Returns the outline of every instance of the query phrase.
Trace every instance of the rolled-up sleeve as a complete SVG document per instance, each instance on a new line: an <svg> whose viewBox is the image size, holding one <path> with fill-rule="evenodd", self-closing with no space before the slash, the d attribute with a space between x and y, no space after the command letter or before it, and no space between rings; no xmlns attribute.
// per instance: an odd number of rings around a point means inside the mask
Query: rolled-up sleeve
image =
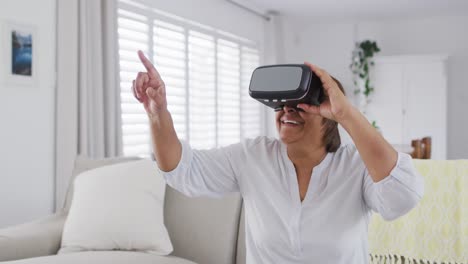
<svg viewBox="0 0 468 264"><path fill-rule="evenodd" d="M422 197L424 193L424 184L422 176L417 172L413 165L411 156L404 153L398 153L398 159L396 165L387 177L378 182L374 182L367 170L365 170L364 181L364 199L366 204L374 211L380 214L384 220L391 221L405 214L415 207Z"/></svg>
<svg viewBox="0 0 468 264"><path fill-rule="evenodd" d="M181 140L182 148L182 154L181 159L176 168L171 171L167 172L160 170L168 185L188 196L193 197L199 196L218 197L222 196L227 193L238 192L239 190L238 177L233 159L233 155L237 154L237 160L241 151L241 144L235 144L226 147L206 150L193 150L187 142Z"/></svg>

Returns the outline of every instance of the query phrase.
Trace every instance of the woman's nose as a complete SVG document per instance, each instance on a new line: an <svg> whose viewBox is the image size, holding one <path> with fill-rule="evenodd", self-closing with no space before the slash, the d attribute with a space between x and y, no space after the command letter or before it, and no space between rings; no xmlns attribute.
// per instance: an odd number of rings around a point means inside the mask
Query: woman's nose
<svg viewBox="0 0 468 264"><path fill-rule="evenodd" d="M297 109L295 107L285 106L283 108L284 112L289 113L297 112Z"/></svg>

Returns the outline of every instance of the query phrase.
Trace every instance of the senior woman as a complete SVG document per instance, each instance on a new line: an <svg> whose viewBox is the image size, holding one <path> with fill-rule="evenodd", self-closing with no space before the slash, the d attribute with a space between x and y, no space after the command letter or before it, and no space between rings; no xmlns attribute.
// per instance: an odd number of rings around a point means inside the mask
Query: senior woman
<svg viewBox="0 0 468 264"><path fill-rule="evenodd" d="M360 264L368 262L368 250L367 233L371 211L378 212L385 220L393 220L405 214L416 205L423 195L423 180L414 169L410 156L396 151L372 126L360 112L352 106L343 93L341 85L325 71L314 65L306 63L322 82L325 93L320 106L298 105L303 111L286 106L276 113L276 124L280 139L261 137L245 140L240 143L221 148L206 150L196 150L178 139L167 105L164 82L150 61L139 50L139 56L147 71L139 73L133 84L134 95L144 106L149 118L155 158L168 184L188 196L219 196L232 192L239 192L243 197L245 209L246 243L247 264L274 263L311 263ZM355 144L341 146L337 125L342 125L352 138Z"/></svg>

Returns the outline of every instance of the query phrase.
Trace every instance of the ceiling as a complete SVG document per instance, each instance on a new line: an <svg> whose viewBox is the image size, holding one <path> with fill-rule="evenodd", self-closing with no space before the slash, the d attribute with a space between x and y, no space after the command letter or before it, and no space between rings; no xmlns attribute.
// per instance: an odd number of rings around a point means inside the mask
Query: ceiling
<svg viewBox="0 0 468 264"><path fill-rule="evenodd" d="M237 0L235 1L250 6L261 12L265 12L269 10L277 11L285 16L300 20L357 20L380 19L389 19L402 18L443 16L462 15L468 15L468 0L288 0Z"/></svg>

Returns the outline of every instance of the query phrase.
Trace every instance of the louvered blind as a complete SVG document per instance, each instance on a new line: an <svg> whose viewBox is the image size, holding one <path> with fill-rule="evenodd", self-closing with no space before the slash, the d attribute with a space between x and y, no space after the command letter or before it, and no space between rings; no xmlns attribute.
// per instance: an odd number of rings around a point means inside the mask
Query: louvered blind
<svg viewBox="0 0 468 264"><path fill-rule="evenodd" d="M241 97L241 134L242 138L252 138L258 136L264 125L263 122L264 118L261 111L260 112L261 105L250 97L248 90L252 73L255 68L259 66L259 57L258 50L243 46L241 50Z"/></svg>
<svg viewBox="0 0 468 264"><path fill-rule="evenodd" d="M166 84L168 108L173 118L175 128L179 138L186 140L195 148L211 148L236 143L242 138L259 136L263 131L262 106L248 95L248 87L253 69L259 65L260 58L258 50L252 42L193 22L162 13L143 3L135 0L118 0L118 32L123 139L123 150L125 156L148 156L151 152L151 141L147 116L141 104L134 98L131 90L132 80L136 78L138 71L145 71L136 54L137 49L143 50L152 60Z"/></svg>
<svg viewBox="0 0 468 264"><path fill-rule="evenodd" d="M215 52L214 37L209 35L200 33L196 31L190 30L189 35L189 95L190 137L190 143L195 148L207 148L216 147L216 86L215 82L216 78L215 65Z"/></svg>
<svg viewBox="0 0 468 264"><path fill-rule="evenodd" d="M149 42L150 30L148 17L119 7L118 12L118 39L119 51L120 83L123 147L124 155L131 156L137 155L142 156L149 155L150 151L150 136L147 116L143 108L138 101L135 100L133 93L131 89L133 80L135 79L137 72L145 70L135 55L135 51L139 49L146 53L149 53Z"/></svg>
<svg viewBox="0 0 468 264"><path fill-rule="evenodd" d="M217 58L218 80L218 85L217 90L218 94L217 98L218 110L218 120L217 124L218 128L218 135L219 145L223 146L237 142L240 140L240 66L240 55L239 44L221 39L217 40Z"/></svg>
<svg viewBox="0 0 468 264"><path fill-rule="evenodd" d="M186 80L187 76L186 71L186 37L184 28L167 23L159 20L155 20L153 26L154 33L153 36L153 63L165 82L166 88L166 96L169 110L172 116L176 132L180 139L187 139L187 114L186 97L187 89Z"/></svg>

